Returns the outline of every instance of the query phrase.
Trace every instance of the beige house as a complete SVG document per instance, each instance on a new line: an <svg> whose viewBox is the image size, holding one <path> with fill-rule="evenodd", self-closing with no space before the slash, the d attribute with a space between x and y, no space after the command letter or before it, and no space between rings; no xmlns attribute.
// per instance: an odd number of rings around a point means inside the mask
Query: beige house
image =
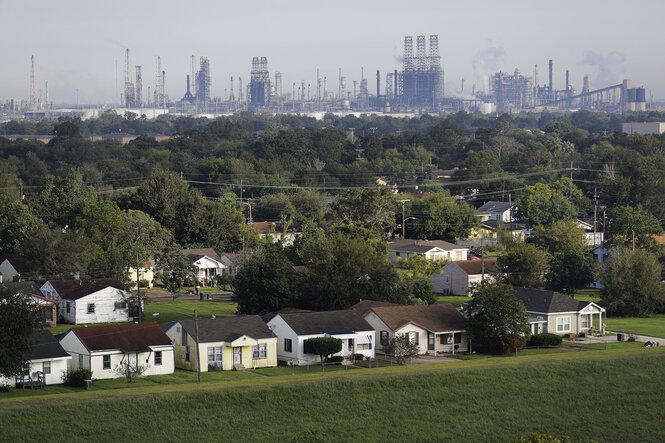
<svg viewBox="0 0 665 443"><path fill-rule="evenodd" d="M494 276L499 270L495 259L486 259L484 260L466 260L447 263L443 268L442 274L435 274L430 277L434 292L444 295L462 295L469 296L469 290L472 284L481 282L484 279L494 281Z"/></svg>
<svg viewBox="0 0 665 443"><path fill-rule="evenodd" d="M551 333L560 335L585 333L593 331L604 332L603 317L606 317L605 309L595 303L580 301L568 296L552 291L527 288L515 288L516 298L524 304L528 315L532 333Z"/></svg>
<svg viewBox="0 0 665 443"><path fill-rule="evenodd" d="M404 239L389 244L390 261L396 264L403 260L407 259L413 255L419 255L429 260L442 261L454 261L467 259L468 249L442 240L424 240Z"/></svg>
<svg viewBox="0 0 665 443"><path fill-rule="evenodd" d="M239 316L226 318L207 318L198 320L198 343L196 339L196 327L193 319L180 320L167 324L164 328L166 333L175 345L175 367L193 371L197 370L197 364L199 357L201 372L250 368L272 367L277 366L277 339L273 333L259 316Z"/></svg>
<svg viewBox="0 0 665 443"><path fill-rule="evenodd" d="M466 331L466 321L453 305L448 303L428 305L388 305L380 302L363 301L353 307L364 313L363 317L377 332L377 349L384 349L396 335L408 335L410 342L419 346L419 354L430 354L434 355L449 354L468 351L469 342Z"/></svg>
<svg viewBox="0 0 665 443"><path fill-rule="evenodd" d="M138 277L139 281L147 280L149 289L153 287L155 278L154 271L155 263L151 258L150 260L146 260L140 268L138 273ZM132 283L134 290L137 280L137 271L135 267L129 267L128 271L128 275L129 279Z"/></svg>

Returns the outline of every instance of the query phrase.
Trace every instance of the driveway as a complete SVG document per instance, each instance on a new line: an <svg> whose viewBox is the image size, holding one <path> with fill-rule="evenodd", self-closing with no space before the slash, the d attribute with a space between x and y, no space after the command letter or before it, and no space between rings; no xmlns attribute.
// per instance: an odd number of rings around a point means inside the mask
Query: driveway
<svg viewBox="0 0 665 443"><path fill-rule="evenodd" d="M617 342L617 336L615 332L609 332L613 335L608 335L597 337L590 336L586 338L582 339L579 338L575 340L575 342L584 343L594 343ZM665 338L654 337L650 336L640 335L634 335L636 341L641 342L658 342L665 347ZM624 341L630 334L624 333Z"/></svg>

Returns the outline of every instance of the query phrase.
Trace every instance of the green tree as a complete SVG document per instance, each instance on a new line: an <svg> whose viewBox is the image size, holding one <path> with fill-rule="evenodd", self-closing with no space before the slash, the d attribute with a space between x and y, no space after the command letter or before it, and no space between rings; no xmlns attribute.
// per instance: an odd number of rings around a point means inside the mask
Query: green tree
<svg viewBox="0 0 665 443"><path fill-rule="evenodd" d="M613 249L608 260L602 266L599 273L600 281L604 286L601 293L601 303L610 315L645 317L665 308L665 291L661 282L661 266L656 256L648 251L623 247Z"/></svg>
<svg viewBox="0 0 665 443"><path fill-rule="evenodd" d="M660 222L647 210L638 205L637 207L625 206L620 206L615 208L610 211L610 223L609 230L614 244L632 243L633 235L635 236L637 246L650 249L654 249L656 244L652 236L657 235L662 233L662 228Z"/></svg>
<svg viewBox="0 0 665 443"><path fill-rule="evenodd" d="M400 261L400 268L409 271L412 277L428 278L432 275L442 273L442 266L446 263L442 261L430 260L418 254L413 254L405 260Z"/></svg>
<svg viewBox="0 0 665 443"><path fill-rule="evenodd" d="M547 252L539 249L536 245L522 242L514 242L508 248L505 253L498 257L497 264L503 277L504 282L512 286L532 288L543 288L545 275L547 274L549 267L549 256Z"/></svg>
<svg viewBox="0 0 665 443"><path fill-rule="evenodd" d="M67 225L72 226L77 218L82 212L86 205L97 199L93 188L85 184L83 177L79 170L74 169L68 172L64 177L56 179L49 177L42 190L35 200L31 202L32 211L47 222L54 222L63 227Z"/></svg>
<svg viewBox="0 0 665 443"><path fill-rule="evenodd" d="M0 285L0 347L2 358L0 358L0 376L10 378L19 373L25 366L27 362L27 356L33 345L31 336L36 329L44 324L39 310L35 308L30 296L22 293L16 293Z"/></svg>
<svg viewBox="0 0 665 443"><path fill-rule="evenodd" d="M306 353L318 355L323 363L329 356L339 352L342 350L342 340L334 337L315 337L306 340L304 343L304 352Z"/></svg>
<svg viewBox="0 0 665 443"><path fill-rule="evenodd" d="M157 262L156 267L165 288L172 294L172 298L174 299L179 290L187 283L196 281L197 268L192 263L174 244L169 250L165 252Z"/></svg>
<svg viewBox="0 0 665 443"><path fill-rule="evenodd" d="M28 276L32 279L51 279L74 278L87 275L89 264L94 259L97 252L95 245L85 236L73 230L68 230L64 232L59 228L52 229L43 224L42 227L25 241L22 248L30 271Z"/></svg>
<svg viewBox="0 0 665 443"><path fill-rule="evenodd" d="M386 354L394 357L399 365L403 365L411 359L417 356L419 352L419 348L417 344L411 342L407 334L398 334L391 338L388 344L384 349Z"/></svg>
<svg viewBox="0 0 665 443"><path fill-rule="evenodd" d="M5 200L0 197L0 253L18 254L22 252L22 245L44 225L41 220L32 214L29 208L24 204L17 200Z"/></svg>
<svg viewBox="0 0 665 443"><path fill-rule="evenodd" d="M472 288L473 298L463 306L463 311L467 319L467 330L478 347L483 350L493 353L507 352L516 347L530 330L526 310L523 304L515 298L515 292L511 286L501 282L490 282L486 280Z"/></svg>
<svg viewBox="0 0 665 443"><path fill-rule="evenodd" d="M337 200L331 205L330 213L335 222L343 224L353 224L361 226L371 230L376 230L383 232L388 229L394 229L396 223L395 218L397 203L395 196L387 189L381 189L364 188L344 191L337 196Z"/></svg>
<svg viewBox="0 0 665 443"><path fill-rule="evenodd" d="M100 250L105 252L115 247L119 235L126 228L126 221L123 213L114 201L102 200L88 203L83 209L81 216L77 217L76 221L76 225Z"/></svg>
<svg viewBox="0 0 665 443"><path fill-rule="evenodd" d="M263 314L276 311L285 307L294 307L297 303L297 277L292 264L282 247L278 245L269 245L260 253L253 254L251 258L239 269L232 282L238 303L238 314Z"/></svg>
<svg viewBox="0 0 665 443"><path fill-rule="evenodd" d="M557 221L574 219L577 215L576 207L566 198L562 192L547 185L542 183L538 183L532 186L527 186L517 202L517 217L526 221L529 227L544 225L548 226Z"/></svg>
<svg viewBox="0 0 665 443"><path fill-rule="evenodd" d="M459 203L452 197L448 191L443 191L424 198L412 204L409 214L417 217L412 224L407 224L408 235L413 238L446 240L453 241L457 238L467 237L473 227L479 225L474 208L464 203Z"/></svg>

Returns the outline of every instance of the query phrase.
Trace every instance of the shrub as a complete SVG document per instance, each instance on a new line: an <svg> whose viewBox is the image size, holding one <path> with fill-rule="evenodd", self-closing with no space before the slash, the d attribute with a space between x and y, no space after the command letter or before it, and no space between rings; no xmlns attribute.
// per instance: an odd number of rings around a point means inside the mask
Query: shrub
<svg viewBox="0 0 665 443"><path fill-rule="evenodd" d="M141 288L145 288L149 287L150 282L148 280L144 279L139 281L139 285Z"/></svg>
<svg viewBox="0 0 665 443"><path fill-rule="evenodd" d="M364 359L366 357L362 354L356 353L353 354L353 359L356 361L360 361Z"/></svg>
<svg viewBox="0 0 665 443"><path fill-rule="evenodd" d="M64 384L68 386L75 387L85 387L85 380L90 380L92 377L92 371L84 368L80 368L76 370L63 371L62 379Z"/></svg>
<svg viewBox="0 0 665 443"><path fill-rule="evenodd" d="M535 334L530 337L527 344L529 346L559 346L562 342L562 337L558 335L550 333L543 333L539 334Z"/></svg>
<svg viewBox="0 0 665 443"><path fill-rule="evenodd" d="M10 390L10 385L7 383L1 383L0 386L0 392L9 392Z"/></svg>
<svg viewBox="0 0 665 443"><path fill-rule="evenodd" d="M636 337L632 335L630 335L627 339L626 341L630 342L634 342L636 341Z"/></svg>
<svg viewBox="0 0 665 443"><path fill-rule="evenodd" d="M319 355L322 361L328 356L340 352L342 348L342 341L343 340L331 337L317 337L306 340L304 343L304 347L305 353L307 353Z"/></svg>
<svg viewBox="0 0 665 443"><path fill-rule="evenodd" d="M332 356L327 359L327 363L341 363L344 359L344 357L340 356Z"/></svg>

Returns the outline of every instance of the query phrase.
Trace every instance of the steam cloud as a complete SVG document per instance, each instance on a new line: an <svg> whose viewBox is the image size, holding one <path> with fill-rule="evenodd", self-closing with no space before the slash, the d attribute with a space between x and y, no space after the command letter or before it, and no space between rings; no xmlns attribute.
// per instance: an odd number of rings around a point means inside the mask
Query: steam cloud
<svg viewBox="0 0 665 443"><path fill-rule="evenodd" d="M483 85L483 90L487 88L486 82L488 77L498 70L501 62L507 54L503 48L499 47L490 47L477 53L476 53L472 61L475 80L477 85Z"/></svg>
<svg viewBox="0 0 665 443"><path fill-rule="evenodd" d="M588 51L580 62L581 64L585 64L590 66L596 70L592 77L593 84L592 89L605 87L620 83L626 76L626 57L623 53L616 51L611 52L606 55L593 51Z"/></svg>

